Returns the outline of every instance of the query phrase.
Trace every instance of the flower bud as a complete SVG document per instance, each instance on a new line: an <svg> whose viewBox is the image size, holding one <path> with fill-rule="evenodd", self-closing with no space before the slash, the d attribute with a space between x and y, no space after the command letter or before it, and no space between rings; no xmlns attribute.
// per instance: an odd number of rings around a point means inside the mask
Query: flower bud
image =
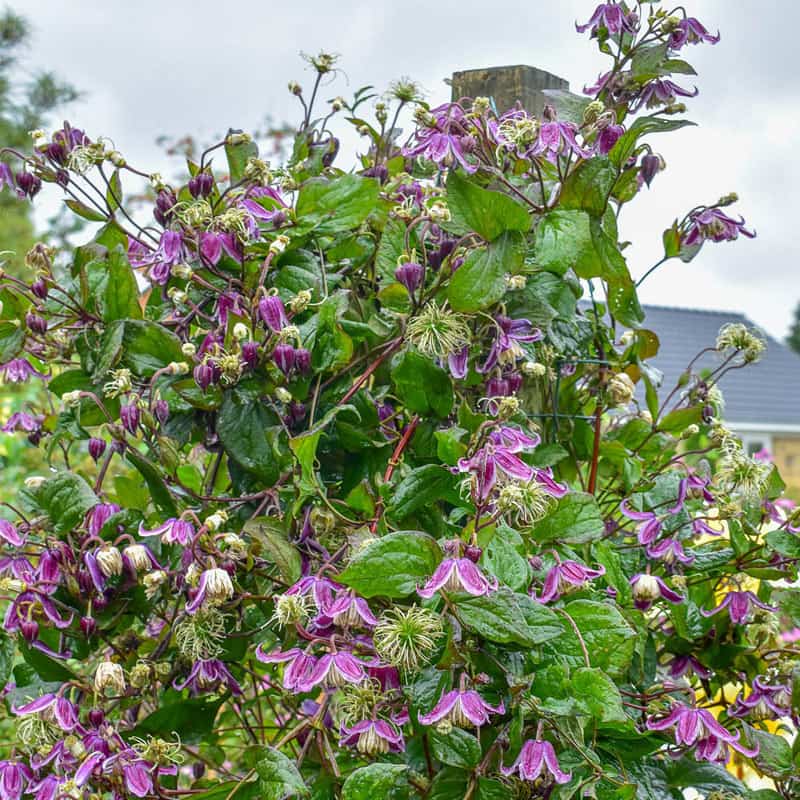
<svg viewBox="0 0 800 800"><path fill-rule="evenodd" d="M182 280L188 280L194 275L192 268L187 264L183 263L179 263L172 266L170 270L171 275Z"/></svg>
<svg viewBox="0 0 800 800"><path fill-rule="evenodd" d="M137 401L123 404L120 409L120 417L123 427L132 435L136 435L140 420L141 412Z"/></svg>
<svg viewBox="0 0 800 800"><path fill-rule="evenodd" d="M97 628L97 622L92 616L81 617L79 625L82 632L87 638L93 636Z"/></svg>
<svg viewBox="0 0 800 800"><path fill-rule="evenodd" d="M640 574L635 580L632 585L632 594L634 599L643 602L649 603L659 598L661 593L657 579L653 576L648 574Z"/></svg>
<svg viewBox="0 0 800 800"><path fill-rule="evenodd" d="M253 369L255 368L258 362L258 344L254 341L245 341L241 347L241 358L248 368Z"/></svg>
<svg viewBox="0 0 800 800"><path fill-rule="evenodd" d="M273 254L278 255L284 252L290 241L289 237L284 235L279 235L269 246L269 252Z"/></svg>
<svg viewBox="0 0 800 800"><path fill-rule="evenodd" d="M479 547L470 545L465 548L464 553L465 557L472 561L472 562L477 563L481 557L483 550Z"/></svg>
<svg viewBox="0 0 800 800"><path fill-rule="evenodd" d="M21 192L31 200L40 190L42 182L40 178L32 173L27 171L23 171L16 174L16 183Z"/></svg>
<svg viewBox="0 0 800 800"><path fill-rule="evenodd" d="M41 278L39 278L31 284L31 290L34 295L38 298L43 300L47 298L48 294L48 288L46 282Z"/></svg>
<svg viewBox="0 0 800 800"><path fill-rule="evenodd" d="M288 84L288 88L291 93L296 96L300 96L302 93L302 89L300 85L297 81L291 80Z"/></svg>
<svg viewBox="0 0 800 800"><path fill-rule="evenodd" d="M296 354L295 348L289 344L281 343L275 346L273 353L273 360L282 372L287 377L295 366Z"/></svg>
<svg viewBox="0 0 800 800"><path fill-rule="evenodd" d="M67 392L62 396L62 400L66 408L74 408L80 405L81 399L81 390L76 390L74 391Z"/></svg>
<svg viewBox="0 0 800 800"><path fill-rule="evenodd" d="M234 589L229 573L223 569L219 568L212 568L204 572L205 578L205 587L207 600L212 603L218 603L230 599L234 596Z"/></svg>
<svg viewBox="0 0 800 800"><path fill-rule="evenodd" d="M133 688L142 689L146 687L152 683L153 673L152 665L139 661L133 667L130 672L130 684Z"/></svg>
<svg viewBox="0 0 800 800"><path fill-rule="evenodd" d="M193 377L198 386L204 391L213 383L216 382L217 377L215 369L210 362L204 360L204 362L196 366L193 371Z"/></svg>
<svg viewBox="0 0 800 800"><path fill-rule="evenodd" d="M652 181L655 176L662 168L662 161L661 157L655 154L647 154L642 159L640 174L647 186L650 187Z"/></svg>
<svg viewBox="0 0 800 800"><path fill-rule="evenodd" d="M206 172L202 172L189 180L188 185L188 190L194 199L208 197L212 192L214 184L214 180L212 175Z"/></svg>
<svg viewBox="0 0 800 800"><path fill-rule="evenodd" d="M547 368L544 364L532 361L526 361L521 365L521 369L524 374L530 377L539 378L545 377L547 373Z"/></svg>
<svg viewBox="0 0 800 800"><path fill-rule="evenodd" d="M106 447L106 442L102 439L94 437L90 437L88 444L88 451L93 460L96 462L101 458L105 451Z"/></svg>
<svg viewBox="0 0 800 800"><path fill-rule="evenodd" d="M213 532L217 531L227 520L227 514L223 511L218 511L206 518L204 524L207 529Z"/></svg>
<svg viewBox="0 0 800 800"><path fill-rule="evenodd" d="M310 290L305 289L298 292L294 297L289 300L289 307L293 314L298 314L306 310L312 299L312 294Z"/></svg>
<svg viewBox="0 0 800 800"><path fill-rule="evenodd" d="M260 299L258 304L259 314L261 318L270 329L275 332L279 332L288 324L288 320L283 302L278 295L269 295Z"/></svg>
<svg viewBox="0 0 800 800"><path fill-rule="evenodd" d="M399 265L395 271L395 279L404 286L410 295L413 295L416 290L420 287L423 277L423 269L420 264L413 262L406 262Z"/></svg>
<svg viewBox="0 0 800 800"><path fill-rule="evenodd" d="M42 335L46 333L47 329L47 321L42 317L32 312L28 312L25 317L26 325L31 332Z"/></svg>
<svg viewBox="0 0 800 800"><path fill-rule="evenodd" d="M99 664L96 670L94 678L94 691L99 694L104 694L107 689L111 689L116 694L124 694L126 687L125 676L122 666L114 662L108 661L104 661Z"/></svg>
<svg viewBox="0 0 800 800"><path fill-rule="evenodd" d="M297 348L295 351L295 368L302 374L307 374L311 368L311 354L309 350L305 348Z"/></svg>
<svg viewBox="0 0 800 800"><path fill-rule="evenodd" d="M189 342L182 343L181 350L183 355L188 358L192 358L196 355L197 349L193 343Z"/></svg>

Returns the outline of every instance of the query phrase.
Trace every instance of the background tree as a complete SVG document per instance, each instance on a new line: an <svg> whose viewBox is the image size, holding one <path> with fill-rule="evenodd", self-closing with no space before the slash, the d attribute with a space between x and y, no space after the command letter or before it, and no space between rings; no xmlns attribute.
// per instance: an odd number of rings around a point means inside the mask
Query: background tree
<svg viewBox="0 0 800 800"><path fill-rule="evenodd" d="M792 324L789 333L786 338L786 342L789 347L796 352L800 354L800 303L798 303L794 311Z"/></svg>
<svg viewBox="0 0 800 800"><path fill-rule="evenodd" d="M52 72L27 74L20 61L20 55L31 38L31 27L25 18L8 9L0 14L0 139L6 146L21 149L27 148L30 140L29 132L42 126L50 113L59 107L76 99L79 94L70 84L63 82ZM19 203L9 192L0 195L0 234L6 254L4 268L13 271L19 268L25 253L33 243L34 229L29 204Z"/></svg>

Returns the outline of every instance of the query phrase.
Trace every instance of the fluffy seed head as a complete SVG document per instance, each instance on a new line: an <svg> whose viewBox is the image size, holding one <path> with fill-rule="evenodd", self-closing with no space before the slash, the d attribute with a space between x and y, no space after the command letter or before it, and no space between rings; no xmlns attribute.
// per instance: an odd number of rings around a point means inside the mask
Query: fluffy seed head
<svg viewBox="0 0 800 800"><path fill-rule="evenodd" d="M426 663L432 655L443 632L443 624L440 617L429 609L413 606L408 609L392 608L384 613L374 631L373 637L376 649L383 659L394 666L406 670L412 670Z"/></svg>

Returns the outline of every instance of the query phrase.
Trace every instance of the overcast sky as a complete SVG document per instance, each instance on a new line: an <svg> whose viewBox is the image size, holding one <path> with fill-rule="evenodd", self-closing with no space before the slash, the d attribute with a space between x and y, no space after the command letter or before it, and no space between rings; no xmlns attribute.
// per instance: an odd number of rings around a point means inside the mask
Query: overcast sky
<svg viewBox="0 0 800 800"><path fill-rule="evenodd" d="M86 97L69 109L69 119L92 136L107 135L134 165L148 171L173 172L155 137L193 134L204 140L229 127L253 129L269 114L277 121L297 119L294 101L285 88L291 78L307 84L311 78L298 54L323 49L341 54L347 80L326 92L326 99L369 83L382 89L394 79L407 74L422 83L432 101L448 100L449 90L442 79L459 69L522 63L541 67L566 78L575 92L594 80L607 63L587 37L575 34L573 21L589 19L594 0L435 0L371 0L298 0L281 4L272 0L65 0L14 0L9 4L32 21L35 36L26 58L30 68L52 69L84 91ZM800 215L800 160L796 153L800 115L796 30L800 12L791 0L686 0L686 8L723 37L719 45L686 48L699 76L680 77L682 83L699 86L700 96L689 101L690 117L700 126L650 139L669 165L628 209L621 236L637 243L627 252L632 273L639 276L661 256L661 231L689 208L735 190L741 198L733 210L744 215L759 237L730 244L708 245L690 265L670 261L642 287L644 302L743 311L775 337L784 337L800 293L796 277Z"/></svg>

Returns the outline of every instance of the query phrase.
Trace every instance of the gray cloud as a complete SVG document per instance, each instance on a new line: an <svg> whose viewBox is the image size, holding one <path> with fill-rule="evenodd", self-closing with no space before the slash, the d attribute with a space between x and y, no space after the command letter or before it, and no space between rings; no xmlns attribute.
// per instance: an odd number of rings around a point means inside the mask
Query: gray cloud
<svg viewBox="0 0 800 800"><path fill-rule="evenodd" d="M213 0L74 0L58 5L49 0L16 0L10 5L29 17L36 28L29 64L58 72L86 91L86 99L69 112L92 135L108 135L132 162L149 170L169 170L155 136L193 133L204 139L230 127L256 127L269 112L276 121L296 119L296 110L285 88L288 79L308 79L297 52L326 49L341 53L348 84L331 87L326 98L371 82L382 90L395 77L408 74L423 83L434 100L445 100L449 91L441 80L456 69L512 63L530 63L566 77L576 91L596 77L606 63L592 43L574 33L573 21L588 18L595 4L590 0L496 0L491 3L408 0L404 3L304 0L293 4L242 0L223 9ZM742 310L776 336L783 336L800 291L793 277L797 255L794 233L800 213L800 163L793 153L800 122L795 62L797 9L782 0L695 0L686 5L711 28L722 29L720 45L690 48L689 57L700 76L680 79L698 85L702 94L690 103L690 116L701 125L654 141L669 166L626 212L621 233L636 244L627 252L633 273L640 274L660 256L661 231L688 208L734 190L742 197L736 207L759 232L757 240L707 247L691 265L668 264L646 283L641 296L648 302Z"/></svg>

